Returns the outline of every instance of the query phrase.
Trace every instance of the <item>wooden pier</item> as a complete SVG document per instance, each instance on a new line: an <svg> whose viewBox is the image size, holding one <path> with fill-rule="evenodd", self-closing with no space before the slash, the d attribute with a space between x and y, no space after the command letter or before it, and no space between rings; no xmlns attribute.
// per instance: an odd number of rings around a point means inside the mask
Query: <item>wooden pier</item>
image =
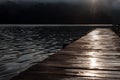
<svg viewBox="0 0 120 80"><path fill-rule="evenodd" d="M101 28L97 28L86 35L66 47L62 50L52 55L48 58L42 62L40 62L36 65L21 73L17 76L10 80L120 80L120 39L112 30L108 29Z"/></svg>

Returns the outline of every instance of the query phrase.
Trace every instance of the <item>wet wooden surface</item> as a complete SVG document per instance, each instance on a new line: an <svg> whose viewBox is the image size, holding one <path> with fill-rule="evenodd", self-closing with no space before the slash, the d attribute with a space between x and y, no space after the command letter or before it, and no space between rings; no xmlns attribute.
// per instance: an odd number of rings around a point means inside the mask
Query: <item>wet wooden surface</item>
<svg viewBox="0 0 120 80"><path fill-rule="evenodd" d="M20 74L12 79L13 80L120 80L120 39L114 32L109 29L106 29L98 28L94 30L73 43L69 45L62 50L53 55L52 55L47 59L42 62L41 62L25 71Z"/></svg>

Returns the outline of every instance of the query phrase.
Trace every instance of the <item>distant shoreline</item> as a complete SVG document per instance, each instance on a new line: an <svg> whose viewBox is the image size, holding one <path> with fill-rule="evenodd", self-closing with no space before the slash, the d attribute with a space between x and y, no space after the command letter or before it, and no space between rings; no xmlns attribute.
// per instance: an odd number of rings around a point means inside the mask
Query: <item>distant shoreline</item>
<svg viewBox="0 0 120 80"><path fill-rule="evenodd" d="M63 26L70 27L74 26L77 27L89 27L87 26L91 27L89 26L94 27L109 27L107 26L112 27L114 25L112 24L0 24L0 27L10 27L8 26L15 27L15 26L22 27L20 26L25 27L34 27L32 26L37 27L65 27Z"/></svg>

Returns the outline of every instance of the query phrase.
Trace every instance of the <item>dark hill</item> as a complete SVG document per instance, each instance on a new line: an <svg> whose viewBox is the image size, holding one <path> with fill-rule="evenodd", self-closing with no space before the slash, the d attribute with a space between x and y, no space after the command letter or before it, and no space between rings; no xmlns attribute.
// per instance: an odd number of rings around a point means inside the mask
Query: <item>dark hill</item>
<svg viewBox="0 0 120 80"><path fill-rule="evenodd" d="M93 16L94 15L90 13L89 6L87 5L74 4L66 3L30 3L24 2L26 3L22 3L10 2L10 1L0 5L0 23L4 24L8 23L6 24L65 24L78 23L76 24L85 23L89 23L87 24L94 23L103 23L101 24L108 23L112 23L111 17L106 11L106 10L101 9L100 11Z"/></svg>

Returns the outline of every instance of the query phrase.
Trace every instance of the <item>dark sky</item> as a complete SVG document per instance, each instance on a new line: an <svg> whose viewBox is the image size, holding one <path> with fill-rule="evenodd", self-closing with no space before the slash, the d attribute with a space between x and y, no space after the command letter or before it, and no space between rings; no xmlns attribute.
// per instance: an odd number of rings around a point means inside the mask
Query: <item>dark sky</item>
<svg viewBox="0 0 120 80"><path fill-rule="evenodd" d="M3 24L7 24L5 23L12 24L48 24L81 24L85 23L89 24L100 23L102 24L107 23L120 23L120 15L119 17L120 9L120 0L0 0L0 23Z"/></svg>

